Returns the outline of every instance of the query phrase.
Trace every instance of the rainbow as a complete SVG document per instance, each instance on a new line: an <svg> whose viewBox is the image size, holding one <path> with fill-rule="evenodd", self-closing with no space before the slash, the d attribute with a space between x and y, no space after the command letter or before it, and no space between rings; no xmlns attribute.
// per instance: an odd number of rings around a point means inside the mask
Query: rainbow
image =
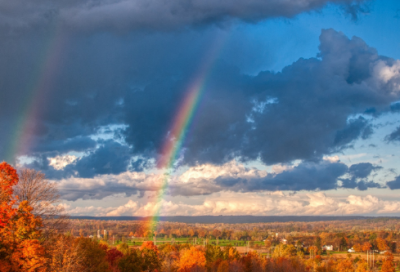
<svg viewBox="0 0 400 272"><path fill-rule="evenodd" d="M50 35L39 55L39 60L38 65L34 67L31 79L27 82L25 98L22 104L21 109L19 114L14 122L15 126L10 135L8 147L5 154L6 160L15 162L18 155L22 155L27 152L32 145L35 124L39 118L40 110L45 106L42 104L48 100L46 97L51 90L55 79L59 71L60 59L64 50L65 46L66 37L60 33L58 25L54 25Z"/></svg>
<svg viewBox="0 0 400 272"><path fill-rule="evenodd" d="M222 47L222 39L220 38L215 42L201 66L198 72L189 86L174 118L167 138L161 150L159 158L157 162L157 168L165 170L161 185L156 192L152 214L146 221L147 225L146 229L153 235L158 224L161 208L161 203L167 191L172 172L173 174L174 165L178 157L187 135L191 123L204 90L207 84L208 79L212 72L212 67L215 62L215 60Z"/></svg>

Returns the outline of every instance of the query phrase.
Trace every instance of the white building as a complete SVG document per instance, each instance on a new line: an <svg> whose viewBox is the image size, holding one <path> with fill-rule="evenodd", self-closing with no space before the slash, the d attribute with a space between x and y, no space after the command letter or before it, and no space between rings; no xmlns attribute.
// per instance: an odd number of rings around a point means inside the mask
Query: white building
<svg viewBox="0 0 400 272"><path fill-rule="evenodd" d="M333 251L333 245L325 245L321 248L324 250L329 251Z"/></svg>

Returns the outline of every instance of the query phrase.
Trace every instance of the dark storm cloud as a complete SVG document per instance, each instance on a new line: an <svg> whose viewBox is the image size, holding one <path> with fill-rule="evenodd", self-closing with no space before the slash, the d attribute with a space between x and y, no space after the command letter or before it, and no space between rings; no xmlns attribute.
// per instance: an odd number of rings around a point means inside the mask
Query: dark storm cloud
<svg viewBox="0 0 400 272"><path fill-rule="evenodd" d="M350 170L353 166L357 167L359 165L353 165L349 167L343 163L337 162L320 161L318 162L302 162L297 166L277 174L270 173L265 177L257 177L241 178L220 176L213 180L200 180L196 178L190 179L176 186L171 186L170 191L172 195L192 196L195 195L205 195L223 191L244 192L267 191L296 191L305 190L309 191L328 190L332 190L342 188L365 190L369 188L383 188L381 184L371 181L361 180L353 177L349 179L341 177L352 174Z"/></svg>
<svg viewBox="0 0 400 272"><path fill-rule="evenodd" d="M349 173L352 177L357 178L364 178L368 177L371 173L372 171L377 170L383 168L379 166L375 166L370 163L358 163L360 164L355 164L350 167L349 169Z"/></svg>
<svg viewBox="0 0 400 272"><path fill-rule="evenodd" d="M296 191L305 190L309 191L332 190L343 188L366 190L369 188L386 188L377 183L372 181L360 180L353 177L349 179L340 178L346 175L351 175L349 167L343 163L339 162L320 161L318 162L303 162L296 166L277 174L271 173L263 177L255 175L243 177L226 176L222 174L214 179L206 178L201 178L194 176L183 181L175 181L169 184L168 189L168 194L175 196L184 196L207 195L223 191L240 192L283 191ZM152 186L138 179L122 174L122 176L98 176L92 179L73 178L60 181L60 188L64 199L70 200L85 199L101 199L107 196L118 194L127 194L128 196L138 193L143 194L144 191L154 191L158 189L158 186Z"/></svg>
<svg viewBox="0 0 400 272"><path fill-rule="evenodd" d="M70 184L66 183L61 186L60 190L61 198L70 201L75 201L79 199L87 200L88 199L102 199L108 196L119 194L122 194L128 196L134 195L140 192L139 190L113 182L107 182L100 184L95 183L91 184L87 180L85 186L79 186L76 184Z"/></svg>
<svg viewBox="0 0 400 272"><path fill-rule="evenodd" d="M366 190L369 188L383 188L380 184L372 181L368 181L364 180L370 176L372 172L378 170L382 169L382 167L373 165L370 163L360 163L358 164L354 164L350 166L348 170L348 174L350 178L339 179L342 183L342 188L354 189L356 188L359 190Z"/></svg>
<svg viewBox="0 0 400 272"><path fill-rule="evenodd" d="M400 127L397 127L399 128L395 128L397 129L385 137L385 140L389 142L391 142L400 141Z"/></svg>
<svg viewBox="0 0 400 272"><path fill-rule="evenodd" d="M358 165L353 165L349 168L344 164L339 162L335 163L331 163L324 161L318 163L306 162L302 163L290 170L274 175L268 175L267 177L263 178L246 181L237 186L237 181L230 184L228 180L222 182L217 180L217 184L225 186L225 189L234 188L239 191L259 191L268 190L270 191L285 190L297 191L302 190L308 190L312 191L317 190L328 190L340 188L337 181L341 180L344 188L357 188L360 190L365 190L368 188L378 188L382 187L378 183L361 181L357 182L355 180L342 180L338 178L346 174L351 174L351 168Z"/></svg>
<svg viewBox="0 0 400 272"><path fill-rule="evenodd" d="M356 188L361 191L367 190L369 188L382 188L382 186L378 183L371 181L363 181L365 180L358 181L357 182L355 178L350 178L352 179L339 179L342 181L342 185L341 188L354 189Z"/></svg>
<svg viewBox="0 0 400 272"><path fill-rule="evenodd" d="M274 191L279 190L291 190L295 191L304 190L327 190L336 189L338 177L344 175L348 169L347 165L340 163L328 163L324 162L319 164L309 163L303 163L289 171L285 171L274 176L258 180L255 182L248 183L247 189L251 191L268 190Z"/></svg>
<svg viewBox="0 0 400 272"><path fill-rule="evenodd" d="M320 160L322 156L348 148L355 140L368 138L372 131L369 118L358 115L373 107L378 113L387 108L400 97L390 83L381 81L376 75L376 67L394 65L394 60L379 56L375 50L356 37L351 39L331 29L322 31L320 38L320 52L317 58L301 59L285 68L279 73L264 71L255 76L243 75L239 69L222 60L217 61L210 74L184 143L184 156L181 164L191 165L206 163L221 164L238 157L243 161L260 159L264 164L286 163L295 160ZM202 48L212 41L203 41L199 48L186 46L192 39L180 36L174 39L163 34L137 40L127 38L134 46L132 50L111 39L108 35L85 38L69 49L69 58L65 57L65 66L54 86L55 91L48 95L48 103L42 109L35 138L41 145L32 148L29 154L40 157L39 151L47 152L56 151L55 141L63 144L95 134L103 126L118 124L127 125L115 134L129 146L122 154L122 169L116 166L104 167L112 156L104 151L97 153L89 145L87 151L91 154L64 171L87 177L109 172L114 173L125 170L129 155L140 157L142 161L137 161L130 166L138 169L146 167L148 159L155 159L168 135L174 117L192 78L196 76L196 68L206 52ZM19 81L9 81L15 77L5 77L8 85L15 87ZM11 90L0 95L11 96ZM12 67L19 67L18 63L11 63ZM103 170L85 170L84 167ZM7 115L12 116L11 108Z"/></svg>
<svg viewBox="0 0 400 272"><path fill-rule="evenodd" d="M391 90L390 86L379 85L379 79L374 76L374 66L382 62L391 67L393 60L380 57L374 49L369 47L360 39L356 37L349 39L342 34L331 30L324 30L321 35L320 58L302 59L283 69L281 73L262 72L254 77L245 76L228 69L220 68L217 73L219 77L206 93L185 153L185 160L189 163L203 162L220 163L239 156L244 160L254 160L259 158L266 164L289 162L296 159L314 159L349 146L354 140L367 138L373 133L369 121L363 117L353 119L349 117L373 107L380 111L387 108L389 104L397 99L398 94Z"/></svg>
<svg viewBox="0 0 400 272"><path fill-rule="evenodd" d="M81 159L74 164L67 166L65 170L67 172L79 172L78 176L84 178L90 178L98 175L109 174L118 174L127 171L131 156L129 148L118 143L113 141L106 141L97 149Z"/></svg>
<svg viewBox="0 0 400 272"><path fill-rule="evenodd" d="M53 140L47 139L46 142L40 142L35 144L31 151L34 153L57 152L58 154L62 154L73 151L78 152L87 151L96 148L96 141L95 141L89 137L81 136L76 137L67 139L57 139Z"/></svg>
<svg viewBox="0 0 400 272"><path fill-rule="evenodd" d="M392 181L390 181L386 183L387 185L391 190L400 189L400 176L398 176Z"/></svg>
<svg viewBox="0 0 400 272"><path fill-rule="evenodd" d="M347 125L344 129L338 131L335 136L334 143L337 146L345 146L349 143L355 139L359 138L361 136L362 139L366 139L373 133L371 125L367 123L369 122L365 119L366 118L360 117L354 120L350 120Z"/></svg>
<svg viewBox="0 0 400 272"><path fill-rule="evenodd" d="M230 0L217 1L207 0L179 0L173 1L151 0L102 0L98 1L88 0L79 1L73 0L52 1L48 0L33 1L23 0L0 2L0 25L11 33L18 29L29 29L36 26L58 24L69 28L81 30L144 30L148 29L159 30L182 28L193 25L200 25L223 22L236 19L251 22L255 22L266 18L283 17L292 17L300 13L322 8L329 3L338 4L345 7L346 11L355 17L360 9L362 12L361 0L290 0L286 1L276 0L254 0L250 1Z"/></svg>
<svg viewBox="0 0 400 272"><path fill-rule="evenodd" d="M24 166L28 168L33 168L46 173L46 177L50 179L61 179L73 177L82 178L92 178L99 175L112 174L116 175L129 170L135 170L133 171L141 170L143 166L143 162L139 161L134 161L134 165L130 164L132 160L131 149L127 146L111 140L106 141L100 141L96 142L97 148L89 152L84 156L76 161L68 165L61 170L57 170L50 166L50 162L45 155L37 157L35 161Z"/></svg>

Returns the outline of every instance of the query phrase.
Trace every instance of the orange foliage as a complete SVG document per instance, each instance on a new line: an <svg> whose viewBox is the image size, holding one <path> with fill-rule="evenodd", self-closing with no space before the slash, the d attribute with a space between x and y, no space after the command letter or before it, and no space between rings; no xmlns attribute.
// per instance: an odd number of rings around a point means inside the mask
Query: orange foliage
<svg viewBox="0 0 400 272"><path fill-rule="evenodd" d="M385 240L381 238L377 238L376 240L378 249L381 251L389 249L389 248L386 241Z"/></svg>
<svg viewBox="0 0 400 272"><path fill-rule="evenodd" d="M358 252L362 251L362 246L358 243L354 245L353 248L356 252Z"/></svg>
<svg viewBox="0 0 400 272"><path fill-rule="evenodd" d="M339 272L354 272L353 263L351 259L343 259L345 260L340 260L337 265L336 270Z"/></svg>
<svg viewBox="0 0 400 272"><path fill-rule="evenodd" d="M371 249L372 247L372 246L369 242L365 242L362 246L362 249L363 251L367 251Z"/></svg>
<svg viewBox="0 0 400 272"><path fill-rule="evenodd" d="M15 169L4 161L0 166L0 239L1 243L0 262L0 272L17 271L44 271L45 260L44 253L44 249L38 240L41 234L39 229L42 225L41 218L33 215L32 212L33 208L28 205L27 201L21 202L18 208L13 207L16 201L15 197L13 197L13 191L12 187L18 183L18 176Z"/></svg>
<svg viewBox="0 0 400 272"><path fill-rule="evenodd" d="M381 271L384 272L395 272L394 258L392 254L387 252L386 254L385 252L385 257L386 257L382 265Z"/></svg>
<svg viewBox="0 0 400 272"><path fill-rule="evenodd" d="M156 252L158 252L158 250L157 245L156 247L152 241L146 241L144 242L143 242L140 248L140 250L146 249L153 250Z"/></svg>
<svg viewBox="0 0 400 272"><path fill-rule="evenodd" d="M181 256L179 266L179 271L190 271L193 267L204 268L206 264L206 260L204 252L194 247L192 247L188 250L184 251L182 255Z"/></svg>

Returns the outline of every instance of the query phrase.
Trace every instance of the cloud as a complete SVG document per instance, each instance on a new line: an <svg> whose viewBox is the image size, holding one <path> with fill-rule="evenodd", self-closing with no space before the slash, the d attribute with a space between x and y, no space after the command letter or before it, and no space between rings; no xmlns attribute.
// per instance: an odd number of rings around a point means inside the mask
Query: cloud
<svg viewBox="0 0 400 272"><path fill-rule="evenodd" d="M347 166L343 163L326 161L316 162L302 162L297 165L283 169L279 167L277 173L273 171L269 172L246 166L235 161L231 161L221 166L209 164L195 166L180 170L175 174L168 176L164 174L126 171L118 174L110 174L98 175L93 178L76 178L72 177L60 180L58 184L63 199L74 201L78 199L101 199L108 196L122 194L128 196L154 192L158 192L164 185L164 180L169 180L165 193L173 197L178 196L189 196L210 195L220 192L241 192L307 191L331 190L341 188L349 188L363 190L370 188L382 188L380 184L370 181L359 180L355 178L347 179L341 177L345 175L351 175Z"/></svg>
<svg viewBox="0 0 400 272"><path fill-rule="evenodd" d="M61 170L65 168L68 165L72 163L77 160L77 157L75 156L70 155L67 155L63 156L57 156L53 158L49 158L49 165L53 167L53 168L57 170Z"/></svg>
<svg viewBox="0 0 400 272"><path fill-rule="evenodd" d="M132 216L152 216L156 205L161 206L161 215L254 215L343 215L367 215L390 214L398 214L400 207L400 201L386 201L370 195L364 196L349 195L346 199L339 199L330 197L321 192L307 194L299 196L295 195L287 195L283 193L277 194L264 193L263 195L251 193L231 193L227 192L216 196L209 196L201 204L192 204L163 200L157 204L150 202L141 204L130 200L124 205L118 207L98 208L91 207L85 208L74 208L70 207L69 211L71 215L106 215L119 216L123 215Z"/></svg>
<svg viewBox="0 0 400 272"><path fill-rule="evenodd" d="M198 0L186 1L182 0L172 1L148 0L108 0L94 1L90 0L78 1L70 1L64 0L55 2L48 0L36 1L34 4L26 0L21 0L0 4L0 25L11 33L17 29L30 29L40 26L57 24L69 29L106 31L124 30L167 30L191 26L220 23L236 20L255 22L268 18L283 17L292 17L300 13L319 9L331 3L347 7L346 11L354 16L362 9L359 4L362 0L305 0L301 1L293 0L284 1L274 0L270 1L254 0L250 2L246 2L235 0L211 1Z"/></svg>
<svg viewBox="0 0 400 272"><path fill-rule="evenodd" d="M386 183L387 185L391 190L400 189L400 176L398 176L392 181L390 181Z"/></svg>
<svg viewBox="0 0 400 272"><path fill-rule="evenodd" d="M387 142L391 142L400 141L400 127L397 127L399 128L395 128L397 129L385 137L385 139Z"/></svg>
<svg viewBox="0 0 400 272"><path fill-rule="evenodd" d="M364 178L368 177L371 173L372 171L377 170L383 168L379 166L375 166L370 163L357 163L359 164L354 164L350 166L349 170L349 174L353 177L358 178Z"/></svg>
<svg viewBox="0 0 400 272"><path fill-rule="evenodd" d="M396 73L381 72L397 65L395 60L381 56L357 36L350 39L342 33L330 29L321 31L319 51L317 58L300 59L279 72L263 71L254 76L243 74L240 69L223 60L215 62L204 86L202 95L182 147L180 165L187 166L210 164L222 165L234 159L245 162L258 160L265 165L289 164L296 160L319 161L324 157L352 146L355 141L368 138L372 132L371 123L374 117L365 113L366 109L376 108L376 115L387 110L393 102L398 100L400 95L395 86L399 79ZM163 145L169 138L171 124L192 79L198 75L195 68L208 53L204 50L221 30L214 30L203 35L185 32L174 37L164 34L145 35L126 38L126 42L107 35L98 35L76 38L65 56L61 57L62 71L53 81L52 92L47 89L45 105L37 109L38 113L32 129L23 134L33 144L20 154L36 157L36 165L31 166L45 172L51 178L85 177L89 178L97 175L122 173L128 169L135 171L148 170L159 157ZM15 131L20 111L24 111L24 103L13 98L15 93L22 97L32 97L31 91L19 84L29 81L30 71L25 69L38 61L30 52L45 45L40 40L27 50L26 43L16 39L5 45L5 51L0 51L10 69L0 69L3 80L4 98L0 102L0 157L5 159L12 134L5 132ZM79 152L85 155L60 171L55 171L48 163L48 158L65 155L71 152ZM93 138L103 127L120 125L106 142ZM244 180L219 180L234 188ZM322 184L319 188L333 188L334 174L326 186ZM201 42L200 47L186 46L194 40ZM256 185L261 187L274 184L271 180ZM8 60L23 58L24 64ZM34 94L35 99L41 100L41 94Z"/></svg>

